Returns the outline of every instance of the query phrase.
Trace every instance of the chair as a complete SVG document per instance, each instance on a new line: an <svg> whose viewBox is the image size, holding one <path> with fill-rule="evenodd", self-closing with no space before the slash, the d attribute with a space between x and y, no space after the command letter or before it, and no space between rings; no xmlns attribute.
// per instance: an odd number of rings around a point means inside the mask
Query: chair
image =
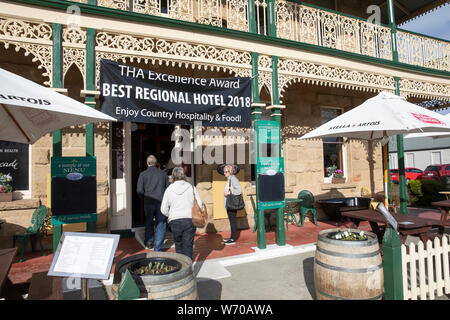
<svg viewBox="0 0 450 320"><path fill-rule="evenodd" d="M257 229L257 221L258 217L257 214L256 205L252 195L250 195L251 202L254 213L254 227L253 231L254 233ZM270 220L271 214L269 213L264 213L264 216L267 221L269 230L269 232L272 232L272 228Z"/></svg>
<svg viewBox="0 0 450 320"><path fill-rule="evenodd" d="M300 205L301 225L299 226L303 226L304 222L305 215L309 212L313 215L314 223L318 227L316 214L316 210L314 207L314 197L312 193L310 191L306 190L301 190L303 191L300 191L297 198L302 200L301 204Z"/></svg>
<svg viewBox="0 0 450 320"><path fill-rule="evenodd" d="M46 255L42 245L40 230L44 222L47 215L47 207L41 204L33 213L31 220L32 226L26 229L25 233L15 233L13 240L13 247L15 247L16 240L19 242L21 251L20 256L20 262L23 262L24 250L25 244L27 240L30 240L32 248L32 251L34 251L34 247L32 239L30 239L34 236L38 236L42 253L45 257Z"/></svg>

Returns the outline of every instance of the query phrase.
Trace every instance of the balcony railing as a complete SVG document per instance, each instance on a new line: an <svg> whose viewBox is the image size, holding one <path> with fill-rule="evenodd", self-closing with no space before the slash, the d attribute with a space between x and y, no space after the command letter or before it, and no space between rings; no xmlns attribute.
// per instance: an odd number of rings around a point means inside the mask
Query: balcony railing
<svg viewBox="0 0 450 320"><path fill-rule="evenodd" d="M274 13L277 37L281 38L354 53L381 59L393 60L391 29L387 26L370 23L363 19L301 3L283 0L275 0ZM250 32L249 0L97 0L97 5L110 8L164 17L242 31ZM445 71L450 71L450 42L420 35L402 30L397 30L397 42L399 61L408 64ZM268 19L268 0L253 0L255 7L256 33L267 35L269 30ZM74 0L73 1L86 3L86 0Z"/></svg>

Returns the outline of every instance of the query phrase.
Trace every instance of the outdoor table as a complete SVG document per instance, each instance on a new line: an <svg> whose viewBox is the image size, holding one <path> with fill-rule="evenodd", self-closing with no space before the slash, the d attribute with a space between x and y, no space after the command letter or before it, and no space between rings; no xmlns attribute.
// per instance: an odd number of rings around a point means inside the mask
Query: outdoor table
<svg viewBox="0 0 450 320"><path fill-rule="evenodd" d="M441 194L445 195L447 200L450 200L450 191L442 191L438 193Z"/></svg>
<svg viewBox="0 0 450 320"><path fill-rule="evenodd" d="M10 296L13 292L14 297L18 297L18 293L13 291L15 291L14 287L11 281L8 276L9 271L17 252L17 248L9 248L0 250L0 297L2 298L6 296Z"/></svg>
<svg viewBox="0 0 450 320"><path fill-rule="evenodd" d="M402 242L404 245L407 235L413 235L418 236L425 244L428 239L427 233L435 226L440 226L436 221L403 214L391 213L391 214L398 223L398 231ZM387 225L387 221L383 214L375 210L370 209L354 211L341 211L342 216L346 217L352 220L358 228L360 221L369 221L372 230L378 237L379 242L382 242L384 232L380 228L377 223Z"/></svg>
<svg viewBox="0 0 450 320"><path fill-rule="evenodd" d="M292 198L287 198L285 199L287 214L286 229L288 228L288 224L289 222L293 222L297 227L301 227L300 222L299 220L297 223L297 220L294 213L295 213L295 207L297 203L301 203L303 200L304 199Z"/></svg>
<svg viewBox="0 0 450 320"><path fill-rule="evenodd" d="M447 220L450 207L450 200L442 200L444 201L432 202L432 205L438 207L441 211L441 217L440 221L439 232L440 234L444 234L446 226L450 226L450 221Z"/></svg>

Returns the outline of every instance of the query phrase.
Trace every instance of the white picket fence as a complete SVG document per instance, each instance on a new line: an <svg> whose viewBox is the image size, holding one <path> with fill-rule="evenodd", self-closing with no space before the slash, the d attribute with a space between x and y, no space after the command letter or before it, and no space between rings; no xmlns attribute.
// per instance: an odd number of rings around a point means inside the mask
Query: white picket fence
<svg viewBox="0 0 450 320"><path fill-rule="evenodd" d="M450 294L450 279L449 256L450 245L448 236L443 236L441 241L437 236L433 241L428 240L425 249L422 240L418 244L410 243L408 254L406 245L401 245L402 257L402 269L403 283L404 299L421 300L433 300L437 296L441 296L444 294Z"/></svg>

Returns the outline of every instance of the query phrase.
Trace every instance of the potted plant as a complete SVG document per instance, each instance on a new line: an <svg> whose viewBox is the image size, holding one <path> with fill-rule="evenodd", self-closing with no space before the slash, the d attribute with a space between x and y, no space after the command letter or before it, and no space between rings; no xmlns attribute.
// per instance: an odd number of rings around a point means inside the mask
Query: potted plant
<svg viewBox="0 0 450 320"><path fill-rule="evenodd" d="M12 185L11 187L12 177L8 174L6 174L0 173L0 202L12 201L13 190Z"/></svg>
<svg viewBox="0 0 450 320"><path fill-rule="evenodd" d="M343 175L343 171L339 169L335 169L332 175L332 183L345 183L345 177Z"/></svg>

